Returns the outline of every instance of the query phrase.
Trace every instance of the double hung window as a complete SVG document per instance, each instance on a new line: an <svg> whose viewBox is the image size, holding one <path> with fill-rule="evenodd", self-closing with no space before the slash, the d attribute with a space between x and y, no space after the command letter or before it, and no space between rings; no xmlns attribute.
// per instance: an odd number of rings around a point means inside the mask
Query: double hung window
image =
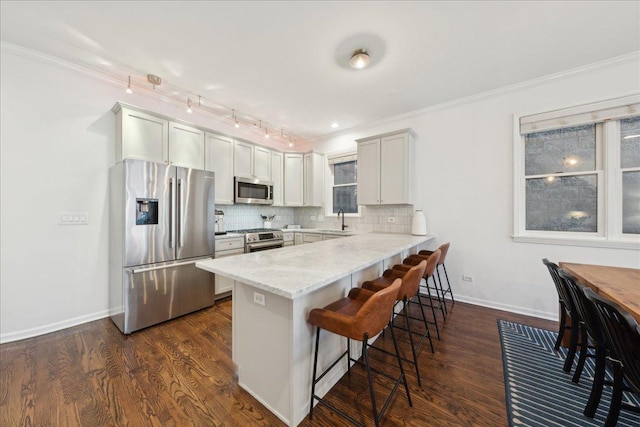
<svg viewBox="0 0 640 427"><path fill-rule="evenodd" d="M336 214L341 208L345 214L358 214L357 193L357 165L356 154L351 155L344 155L337 157L329 157L329 163L332 173L331 193L332 201L332 213Z"/></svg>
<svg viewBox="0 0 640 427"><path fill-rule="evenodd" d="M640 97L636 95L578 107L516 118L515 157L514 238L518 241L539 241L549 243L570 243L584 245L623 247L637 247L640 242Z"/></svg>

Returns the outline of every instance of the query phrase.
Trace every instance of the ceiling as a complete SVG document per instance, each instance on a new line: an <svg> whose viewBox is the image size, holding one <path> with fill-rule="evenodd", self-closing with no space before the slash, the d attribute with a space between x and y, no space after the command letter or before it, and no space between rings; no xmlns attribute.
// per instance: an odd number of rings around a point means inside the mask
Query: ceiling
<svg viewBox="0 0 640 427"><path fill-rule="evenodd" d="M402 114L640 50L640 1L485 2L481 1L437 2L369 2L297 1L259 2L83 1L15 2L1 1L0 40L58 57L126 80L131 73L134 85L146 84L146 74L151 73L163 77L163 87L182 97L201 95L204 102L236 110L239 116L262 120L264 126L308 140L384 118ZM352 50L367 48L372 58L369 68L355 71L347 65ZM334 122L340 123L336 130L329 126Z"/></svg>

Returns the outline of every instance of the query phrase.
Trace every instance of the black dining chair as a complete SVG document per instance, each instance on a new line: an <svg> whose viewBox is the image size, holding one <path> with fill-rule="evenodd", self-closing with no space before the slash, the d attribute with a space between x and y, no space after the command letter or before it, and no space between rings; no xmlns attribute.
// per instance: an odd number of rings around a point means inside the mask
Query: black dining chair
<svg viewBox="0 0 640 427"><path fill-rule="evenodd" d="M611 401L605 427L612 427L616 425L621 408L640 413L640 407L628 405L622 402L622 394L627 383L629 391L640 395L640 328L636 320L627 312L617 304L597 294L587 287L584 292L588 299L593 302L599 317L605 341L610 353L610 359L613 370L613 389Z"/></svg>
<svg viewBox="0 0 640 427"><path fill-rule="evenodd" d="M593 418L599 404L605 382L606 362L607 350L606 345L601 327L601 323L594 305L586 296L584 292L585 287L579 284L573 276L563 270L559 270L558 273L561 279L565 282L566 288L571 295L579 316L579 322L581 341L579 359L572 381L577 384L579 381L584 368L585 363L588 356L594 357L595 361L594 377L590 394L588 401L583 412L587 416ZM590 347L594 350L592 354L589 354Z"/></svg>
<svg viewBox="0 0 640 427"><path fill-rule="evenodd" d="M571 332L567 356L563 368L564 372L570 372L575 356L577 348L579 335L579 329L578 322L579 316L572 297L569 293L565 283L560 277L558 272L559 268L556 264L545 258L542 261L548 269L552 278L557 291L560 308L560 313L558 337L553 348L558 351L562 341L565 331L569 329ZM571 325L566 321L571 318Z"/></svg>

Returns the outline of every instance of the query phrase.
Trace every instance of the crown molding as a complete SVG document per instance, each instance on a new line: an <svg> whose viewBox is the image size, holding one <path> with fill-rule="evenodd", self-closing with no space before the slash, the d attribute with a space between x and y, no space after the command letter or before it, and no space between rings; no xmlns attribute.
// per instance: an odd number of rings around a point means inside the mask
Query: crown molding
<svg viewBox="0 0 640 427"><path fill-rule="evenodd" d="M419 116L427 113L472 103L501 96L554 81L560 80L583 73L595 71L634 62L640 61L640 51L635 51L630 53L574 68L517 83L466 97L460 98L393 116L369 122L335 132L309 139L309 143L313 143L364 130L368 128Z"/></svg>

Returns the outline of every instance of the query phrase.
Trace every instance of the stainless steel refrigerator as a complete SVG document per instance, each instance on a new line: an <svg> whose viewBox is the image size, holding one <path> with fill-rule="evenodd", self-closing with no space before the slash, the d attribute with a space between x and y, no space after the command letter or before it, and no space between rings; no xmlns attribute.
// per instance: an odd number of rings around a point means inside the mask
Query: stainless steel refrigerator
<svg viewBox="0 0 640 427"><path fill-rule="evenodd" d="M213 275L194 266L196 261L213 257L215 250L215 222L214 173L138 160L127 159L110 168L110 316L119 329L125 334L213 305L215 289Z"/></svg>

